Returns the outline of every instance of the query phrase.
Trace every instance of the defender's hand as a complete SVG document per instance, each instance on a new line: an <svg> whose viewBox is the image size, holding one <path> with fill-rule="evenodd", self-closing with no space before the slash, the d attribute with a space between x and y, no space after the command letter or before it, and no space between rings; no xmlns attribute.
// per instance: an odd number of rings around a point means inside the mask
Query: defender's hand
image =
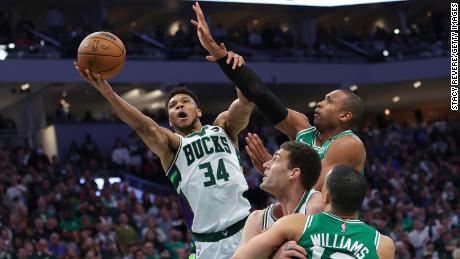
<svg viewBox="0 0 460 259"><path fill-rule="evenodd" d="M256 134L248 133L248 135L245 139L247 144L245 148L254 166L259 172L263 174L265 170L263 166L264 163L272 159L272 155L268 152L261 140Z"/></svg>
<svg viewBox="0 0 460 259"><path fill-rule="evenodd" d="M245 64L245 60L244 60L243 56L240 55L232 51L228 52L227 53L227 59L226 63L229 64L233 61L233 64L232 69L234 70L238 67L240 67ZM215 62L217 59L213 56L209 55L205 57L208 61ZM219 46L221 49L227 51L225 46L222 42Z"/></svg>

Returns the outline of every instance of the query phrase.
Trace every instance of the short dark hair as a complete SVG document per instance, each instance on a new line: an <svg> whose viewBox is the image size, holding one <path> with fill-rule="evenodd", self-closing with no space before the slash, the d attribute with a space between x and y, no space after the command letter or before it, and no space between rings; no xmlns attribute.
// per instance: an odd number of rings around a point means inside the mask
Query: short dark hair
<svg viewBox="0 0 460 259"><path fill-rule="evenodd" d="M362 101L360 97L356 94L346 89L340 89L340 91L344 93L346 96L346 98L343 103L341 109L343 111L348 111L352 113L352 119L349 125L353 127L358 125L362 119L364 115L364 110L362 106Z"/></svg>
<svg viewBox="0 0 460 259"><path fill-rule="evenodd" d="M327 177L325 184L327 189L331 195L331 204L333 209L345 213L350 214L359 211L362 202L366 194L367 188L367 183L366 178L359 173L354 167L344 164L333 167L333 168Z"/></svg>
<svg viewBox="0 0 460 259"><path fill-rule="evenodd" d="M169 102L175 95L180 94L184 94L189 96L194 100L198 107L200 106L198 98L195 93L184 86L178 86L176 87L175 87L171 90L168 93L165 105L166 110L168 110L168 104Z"/></svg>
<svg viewBox="0 0 460 259"><path fill-rule="evenodd" d="M306 190L311 189L317 181L320 175L322 166L320 158L318 154L314 149L309 146L305 144L299 143L293 141L289 141L282 144L281 148L289 152L289 169L298 168L301 170L300 176L302 183Z"/></svg>

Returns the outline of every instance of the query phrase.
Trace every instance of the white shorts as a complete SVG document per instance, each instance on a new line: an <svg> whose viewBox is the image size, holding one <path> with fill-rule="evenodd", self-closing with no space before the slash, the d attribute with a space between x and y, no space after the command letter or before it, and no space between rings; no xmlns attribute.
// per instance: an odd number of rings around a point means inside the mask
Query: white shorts
<svg viewBox="0 0 460 259"><path fill-rule="evenodd" d="M217 242L195 242L196 248L196 259L227 259L231 258L237 249L240 243L242 237L243 229L240 230L240 231L233 235L227 238L221 240Z"/></svg>

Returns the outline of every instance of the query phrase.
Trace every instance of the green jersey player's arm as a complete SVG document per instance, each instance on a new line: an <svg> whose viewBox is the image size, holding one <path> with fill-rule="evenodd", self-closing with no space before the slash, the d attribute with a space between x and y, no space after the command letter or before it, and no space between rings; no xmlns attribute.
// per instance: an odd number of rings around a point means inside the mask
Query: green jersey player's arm
<svg viewBox="0 0 460 259"><path fill-rule="evenodd" d="M380 238L379 245L377 249L377 253L379 258L382 259L394 259L395 257L395 245L393 240L387 236L383 235L381 235Z"/></svg>
<svg viewBox="0 0 460 259"><path fill-rule="evenodd" d="M236 88L238 97L230 106L227 111L220 114L215 120L214 125L224 128L234 145L238 147L238 134L248 125L250 117L255 105L247 100L241 93L238 88Z"/></svg>
<svg viewBox="0 0 460 259"><path fill-rule="evenodd" d="M307 216L300 214L293 214L291 215L285 216L275 222L273 226L266 231L258 235L239 247L232 258L237 259L258 259L267 258L277 251L277 249L288 240L299 240L302 234L307 218Z"/></svg>
<svg viewBox="0 0 460 259"><path fill-rule="evenodd" d="M337 139L330 145L327 152L325 156L322 160L322 168L320 176L317 182L314 187L317 190L322 190L322 188L326 174L335 166L341 164L346 164L354 167L357 171L362 172L364 165L366 156L366 152L363 143L357 138L353 136L345 136Z"/></svg>
<svg viewBox="0 0 460 259"><path fill-rule="evenodd" d="M173 160L180 143L179 137L169 130L158 125L155 121L141 113L138 109L128 103L116 93L113 90L106 80L101 79L100 74L91 74L88 70L84 71L75 64L78 71L83 78L93 86L106 98L122 121L129 125L141 137L144 142L153 152L159 156L164 170L168 169Z"/></svg>

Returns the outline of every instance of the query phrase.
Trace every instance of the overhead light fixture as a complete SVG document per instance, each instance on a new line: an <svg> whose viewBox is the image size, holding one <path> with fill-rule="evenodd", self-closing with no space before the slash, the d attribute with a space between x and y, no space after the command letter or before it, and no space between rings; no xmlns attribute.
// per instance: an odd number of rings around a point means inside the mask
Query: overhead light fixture
<svg viewBox="0 0 460 259"><path fill-rule="evenodd" d="M308 106L311 108L315 107L317 104L315 101L310 101L312 102L309 102Z"/></svg>
<svg viewBox="0 0 460 259"><path fill-rule="evenodd" d="M23 91L25 91L29 89L30 88L30 84L27 83L22 85L21 84L20 89Z"/></svg>
<svg viewBox="0 0 460 259"><path fill-rule="evenodd" d="M396 103L400 101L400 97L398 96L394 96L392 99L394 103Z"/></svg>
<svg viewBox="0 0 460 259"><path fill-rule="evenodd" d="M8 54L8 53L5 49L1 48L0 49L0 60L5 60L7 58Z"/></svg>
<svg viewBox="0 0 460 259"><path fill-rule="evenodd" d="M413 83L413 87L416 88L420 87L422 85L421 81L417 81Z"/></svg>
<svg viewBox="0 0 460 259"><path fill-rule="evenodd" d="M351 86L350 87L350 91L354 91L358 90L358 86L356 84Z"/></svg>
<svg viewBox="0 0 460 259"><path fill-rule="evenodd" d="M390 53L386 50L384 50L382 54L383 54L383 56L387 57L389 54Z"/></svg>
<svg viewBox="0 0 460 259"><path fill-rule="evenodd" d="M400 32L401 31L397 28L395 28L393 32L394 32L394 34L398 35Z"/></svg>
<svg viewBox="0 0 460 259"><path fill-rule="evenodd" d="M13 43L9 43L8 46L8 48L13 49L15 48L15 44Z"/></svg>
<svg viewBox="0 0 460 259"><path fill-rule="evenodd" d="M385 116L389 116L390 115L390 111L387 107L384 111Z"/></svg>

